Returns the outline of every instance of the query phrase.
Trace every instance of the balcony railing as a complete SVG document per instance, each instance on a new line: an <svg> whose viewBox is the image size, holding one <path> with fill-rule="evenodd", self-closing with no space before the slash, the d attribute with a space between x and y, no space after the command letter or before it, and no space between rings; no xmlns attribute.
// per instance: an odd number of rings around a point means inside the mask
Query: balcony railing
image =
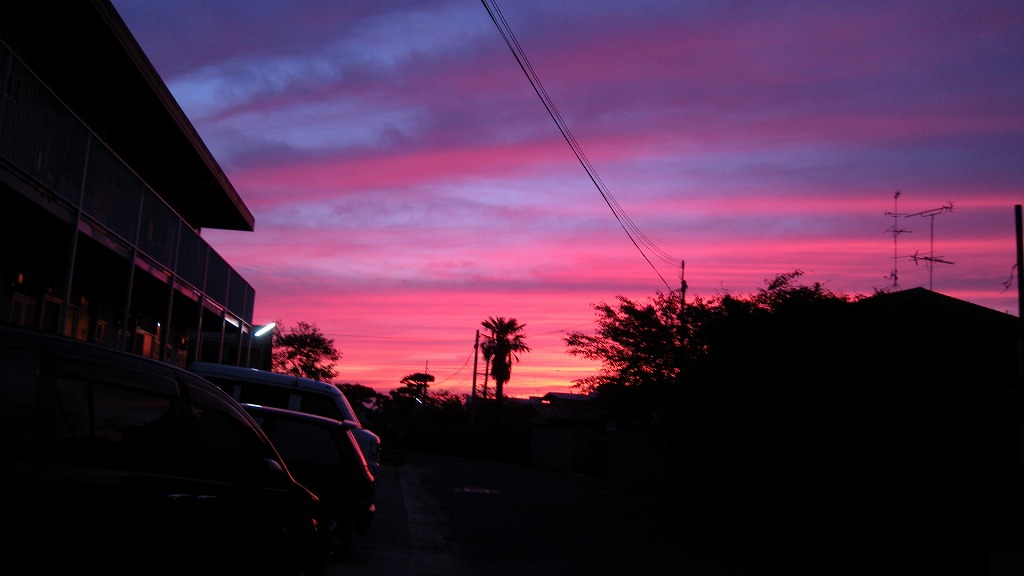
<svg viewBox="0 0 1024 576"><path fill-rule="evenodd" d="M141 256L173 273L180 280L205 293L208 298L234 315L249 321L253 312L254 290L211 246L94 133L5 46L0 42L0 159L21 173L25 179L53 193L59 200L127 245L137 248Z"/></svg>

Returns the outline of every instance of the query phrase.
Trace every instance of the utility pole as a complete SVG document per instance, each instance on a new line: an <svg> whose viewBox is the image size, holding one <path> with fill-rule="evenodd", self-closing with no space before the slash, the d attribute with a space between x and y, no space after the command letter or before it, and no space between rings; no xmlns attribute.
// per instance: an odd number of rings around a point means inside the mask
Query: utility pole
<svg viewBox="0 0 1024 576"><path fill-rule="evenodd" d="M1024 223L1022 223L1022 206L1018 203L1015 207L1017 285L1018 293L1018 364L1018 375L1024 382ZM1021 436L1022 440L1022 446L1024 446L1024 424L1022 424ZM1024 461L1024 448L1021 452L1022 463Z"/></svg>
<svg viewBox="0 0 1024 576"><path fill-rule="evenodd" d="M681 285L680 283L681 290L680 295L681 293L681 307L685 303L685 299L688 285L685 279L685 260L681 260L681 270L680 277Z"/></svg>
<svg viewBox="0 0 1024 576"><path fill-rule="evenodd" d="M686 293L688 285L685 279L685 260L681 260L680 285L680 302L678 316L678 318L681 330L685 325L685 303Z"/></svg>
<svg viewBox="0 0 1024 576"><path fill-rule="evenodd" d="M1018 297L1018 379L1024 383L1024 223L1022 223L1022 205L1016 204L1015 209L1016 258ZM1018 421L1018 470L1024 470L1024 422Z"/></svg>
<svg viewBox="0 0 1024 576"><path fill-rule="evenodd" d="M475 400L477 386L476 381L477 375L479 340L479 330L476 330L474 345L473 377L472 382L472 387L471 398Z"/></svg>
<svg viewBox="0 0 1024 576"><path fill-rule="evenodd" d="M473 373L471 395L469 404L470 418L470 422L475 425L476 415L476 405L477 383L476 384L478 365L478 361L479 339L480 333L478 328L475 335L473 359Z"/></svg>

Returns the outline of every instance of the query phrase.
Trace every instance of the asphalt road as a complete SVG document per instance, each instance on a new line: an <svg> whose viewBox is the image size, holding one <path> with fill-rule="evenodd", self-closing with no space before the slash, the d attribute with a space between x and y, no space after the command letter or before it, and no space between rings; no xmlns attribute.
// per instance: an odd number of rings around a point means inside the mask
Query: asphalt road
<svg viewBox="0 0 1024 576"><path fill-rule="evenodd" d="M672 496L615 489L596 479L504 463L418 453L407 454L402 465L385 466L379 475L377 515L369 534L357 538L349 557L332 566L331 576L520 576L618 576L639 574L685 576L850 576L892 574L973 574L1024 575L1024 567L1019 558L1010 558L1005 566L988 560L966 564L940 550L872 549L869 538L831 542L828 536L811 540L789 537L785 518L758 524L756 529L738 530L693 518Z"/></svg>

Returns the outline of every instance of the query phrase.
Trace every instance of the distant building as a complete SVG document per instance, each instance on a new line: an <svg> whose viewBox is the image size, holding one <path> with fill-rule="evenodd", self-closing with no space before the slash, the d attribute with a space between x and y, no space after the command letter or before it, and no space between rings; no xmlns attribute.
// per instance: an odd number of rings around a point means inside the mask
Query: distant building
<svg viewBox="0 0 1024 576"><path fill-rule="evenodd" d="M549 392L543 396L530 399L537 403L536 413L531 431L531 464L542 468L602 477L607 476L607 438L604 412L595 401L597 393L581 394Z"/></svg>
<svg viewBox="0 0 1024 576"><path fill-rule="evenodd" d="M204 227L252 232L255 220L109 1L85 0L76 2L44 1L12 4L0 10L0 214L4 220L0 230L0 322L91 341L183 366L192 359L246 365L250 352L255 290L199 235Z"/></svg>

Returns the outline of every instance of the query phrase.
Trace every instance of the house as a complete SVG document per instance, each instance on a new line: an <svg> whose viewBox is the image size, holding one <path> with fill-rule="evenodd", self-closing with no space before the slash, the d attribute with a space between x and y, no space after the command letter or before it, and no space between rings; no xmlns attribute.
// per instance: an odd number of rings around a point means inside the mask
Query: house
<svg viewBox="0 0 1024 576"><path fill-rule="evenodd" d="M609 406L610 397L597 404L584 396L555 394L544 397L533 429L532 464L597 477L616 484L660 488L718 516L742 522L784 516L805 526L844 530L858 538L868 533L886 542L949 542L971 539L973 546L1017 550L1024 539L1024 400L1020 368L1021 322L1018 317L919 288L879 294L795 319L784 317L760 323L722 342L726 361L714 365L715 372L688 392L685 416L670 432L605 426L598 405Z"/></svg>
<svg viewBox="0 0 1024 576"><path fill-rule="evenodd" d="M0 18L0 194L4 224L0 229L0 322L103 344L183 366L194 359L245 365L252 346L254 288L200 236L204 228L253 231L255 219L108 0L44 1L6 5Z"/></svg>
<svg viewBox="0 0 1024 576"><path fill-rule="evenodd" d="M531 448L530 461L532 465L551 470L584 474L590 476L605 477L607 465L607 443L604 432L605 418L603 411L594 401L596 394L582 394L550 392L540 397L530 399L535 402L535 414L531 429Z"/></svg>

